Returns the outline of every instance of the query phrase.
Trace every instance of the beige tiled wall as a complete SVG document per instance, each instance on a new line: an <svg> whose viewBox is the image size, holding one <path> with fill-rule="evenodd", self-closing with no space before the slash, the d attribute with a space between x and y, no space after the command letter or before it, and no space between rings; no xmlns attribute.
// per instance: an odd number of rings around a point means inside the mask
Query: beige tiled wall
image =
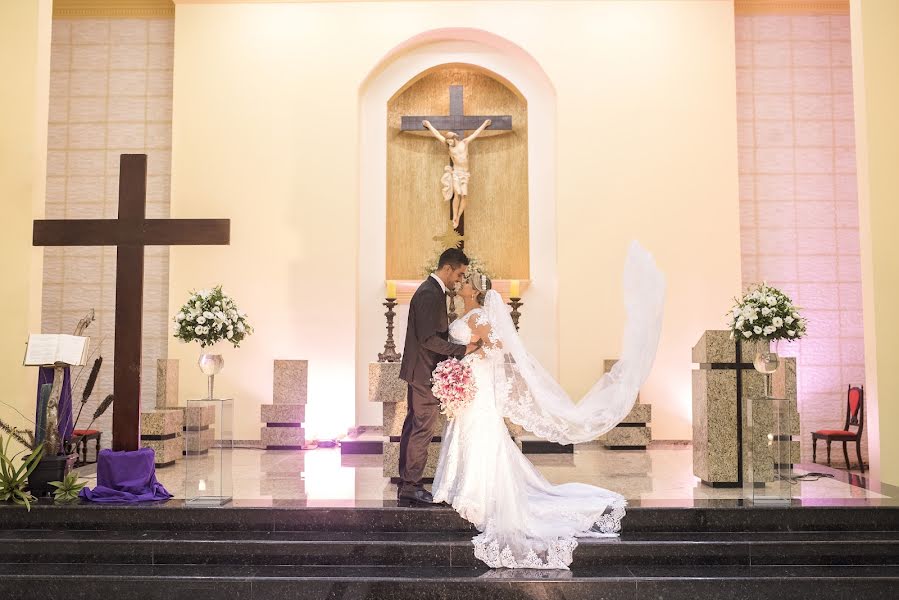
<svg viewBox="0 0 899 600"><path fill-rule="evenodd" d="M845 417L846 386L864 384L864 366L860 260L849 15L843 16L736 16L736 33L742 264L744 285L764 280L783 289L798 303L809 320L808 337L800 342L781 345L781 353L797 357L799 406L801 411L803 460L811 461L811 430L841 428ZM837 465L845 464L839 448L833 457ZM819 444L819 460L826 455L823 445Z"/></svg>
<svg viewBox="0 0 899 600"><path fill-rule="evenodd" d="M144 153L148 154L147 217L169 217L174 19L105 19L53 19L52 40L46 218L116 218L120 153ZM80 318L92 307L96 310L96 322L87 330L105 360L98 385L84 413L92 413L98 401L112 391L116 248L74 247L46 249L43 283L42 331L71 333ZM169 327L167 313L168 247L147 247L146 252L144 290L142 403L145 410L155 403L155 360L166 356ZM105 431L104 447L111 441L111 410L94 425ZM86 373L76 385L76 414ZM90 416L81 416L80 427L88 424Z"/></svg>

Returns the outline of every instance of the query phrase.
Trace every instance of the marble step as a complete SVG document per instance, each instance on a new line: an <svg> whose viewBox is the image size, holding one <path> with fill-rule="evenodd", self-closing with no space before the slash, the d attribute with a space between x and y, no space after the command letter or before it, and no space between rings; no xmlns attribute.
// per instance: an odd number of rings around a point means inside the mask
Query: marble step
<svg viewBox="0 0 899 600"><path fill-rule="evenodd" d="M481 564L474 556L470 533L232 532L122 531L72 530L0 530L0 563L183 564L382 566L477 566ZM619 538L582 538L574 555L578 566L653 565L899 565L899 532L758 533L754 534L726 533L633 534L626 532Z"/></svg>
<svg viewBox="0 0 899 600"><path fill-rule="evenodd" d="M775 566L654 566L576 567L570 571L500 570L458 567L329 567L186 565L0 564L0 598L30 598L37 589L42 597L62 597L73 600L114 597L118 600L193 600L202 599L254 600L346 598L406 600L427 598L447 600L481 598L501 599L564 598L568 600L607 600L725 598L729 600L757 600L763 598L813 598L820 600L863 598L867 600L892 599L899 584L899 568L892 566L813 567Z"/></svg>
<svg viewBox="0 0 899 600"><path fill-rule="evenodd" d="M40 502L27 512L13 505L0 503L0 531L7 529L79 529L130 530L139 522L141 528L152 530L213 531L314 531L415 532L472 532L473 527L449 507L421 508L398 507L394 501L368 502L357 501L354 506L334 507L310 507L303 501L276 501L276 506L242 506L239 502L224 508L187 508L182 500L172 500L164 503L128 507L80 504L61 506ZM754 508L741 506L739 501L696 501L689 507L659 507L631 505L623 522L624 530L631 533L666 532L765 532L788 531L899 531L899 506L807 506Z"/></svg>

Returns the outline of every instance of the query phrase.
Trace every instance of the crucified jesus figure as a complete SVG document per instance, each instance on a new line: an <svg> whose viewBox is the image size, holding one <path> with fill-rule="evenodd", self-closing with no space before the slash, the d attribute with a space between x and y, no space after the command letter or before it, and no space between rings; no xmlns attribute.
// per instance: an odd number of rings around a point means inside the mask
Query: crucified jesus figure
<svg viewBox="0 0 899 600"><path fill-rule="evenodd" d="M452 189L453 193L452 216L453 229L459 228L460 219L466 208L468 191L468 183L470 176L469 166L468 145L473 140L491 124L491 120L487 119L471 135L461 140L455 132L449 132L442 134L434 128L427 119L422 122L423 126L429 129L433 136L448 147L452 168Z"/></svg>

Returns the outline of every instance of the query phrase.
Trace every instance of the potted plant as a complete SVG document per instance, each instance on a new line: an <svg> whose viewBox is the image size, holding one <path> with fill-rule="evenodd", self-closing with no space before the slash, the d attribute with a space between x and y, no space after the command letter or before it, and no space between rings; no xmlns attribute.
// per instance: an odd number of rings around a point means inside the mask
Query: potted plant
<svg viewBox="0 0 899 600"><path fill-rule="evenodd" d="M55 489L53 493L54 501L61 503L69 503L77 500L79 494L82 488L86 487L87 481L78 481L78 476L76 472L72 471L67 474L61 481L53 481L48 484Z"/></svg>
<svg viewBox="0 0 899 600"><path fill-rule="evenodd" d="M29 478L40 462L43 456L44 448L43 444L39 444L29 452L20 465L16 467L14 459L25 451L12 454L10 449L13 437L22 442L28 438L17 435L15 428L12 433L8 436L0 436L0 501L10 501L23 506L30 511L30 505L35 499L29 488Z"/></svg>
<svg viewBox="0 0 899 600"><path fill-rule="evenodd" d="M738 299L728 314L727 325L731 331L730 338L745 341L763 340L769 342L768 350L759 350L754 357L753 364L757 371L770 374L777 370L779 363L777 345L780 340L794 341L805 336L808 322L799 313L800 308L794 305L789 297L780 290L763 282L750 288L742 298ZM770 348L770 342L774 342L774 350Z"/></svg>

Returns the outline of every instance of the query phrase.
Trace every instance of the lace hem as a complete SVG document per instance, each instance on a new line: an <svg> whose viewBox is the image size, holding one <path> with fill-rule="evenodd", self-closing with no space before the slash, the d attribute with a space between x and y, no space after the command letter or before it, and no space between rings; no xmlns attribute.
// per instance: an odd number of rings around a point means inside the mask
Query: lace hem
<svg viewBox="0 0 899 600"><path fill-rule="evenodd" d="M474 556L492 568L568 569L573 560L573 552L578 544L576 537L616 537L621 529L621 521L626 514L625 503L622 501L606 508L601 514L583 518L587 525L581 529L581 533L571 537L561 537L551 541L546 546L546 551L539 554L531 547L524 556L517 556L508 544L501 548L491 525L487 526L486 531L473 538Z"/></svg>
<svg viewBox="0 0 899 600"><path fill-rule="evenodd" d="M489 540L486 533L473 538L474 550L474 556L492 568L500 568L563 569L567 570L573 559L572 554L578 544L575 538L560 538L554 541L549 545L544 558L540 558L532 548L523 558L517 559L508 545L501 550L496 539Z"/></svg>

